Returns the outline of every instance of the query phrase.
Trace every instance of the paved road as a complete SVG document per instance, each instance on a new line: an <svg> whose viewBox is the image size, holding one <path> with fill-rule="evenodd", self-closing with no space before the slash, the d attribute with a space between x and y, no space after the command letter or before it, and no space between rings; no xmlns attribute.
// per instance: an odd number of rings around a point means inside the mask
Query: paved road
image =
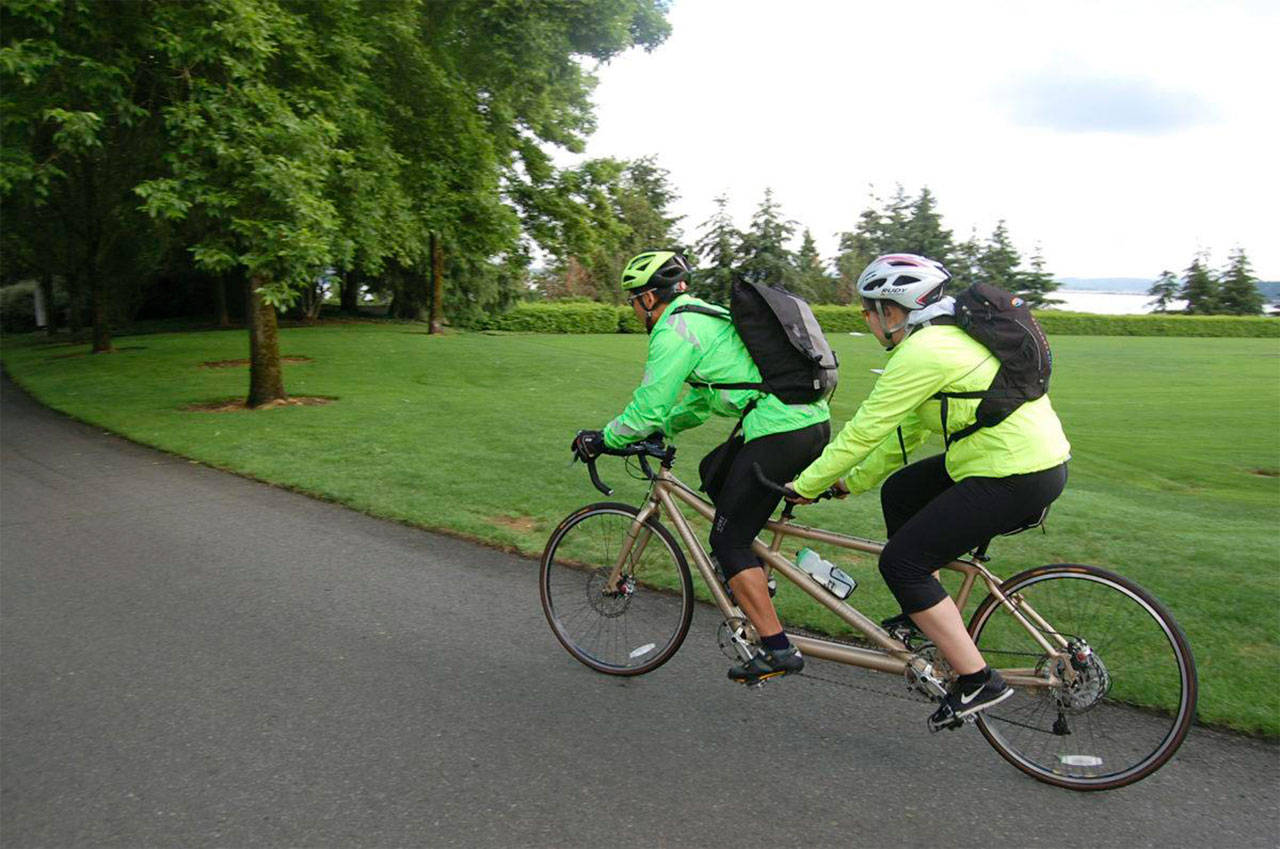
<svg viewBox="0 0 1280 849"><path fill-rule="evenodd" d="M973 729L943 736L922 732L928 706L800 678L748 692L725 681L711 611L700 611L687 645L669 665L642 679L618 680L594 674L568 657L550 635L538 607L535 562L378 520L141 448L45 411L4 380L0 395L0 641L0 839L4 847L275 846L464 847L987 846L1274 847L1280 837L1280 749L1227 735L1195 731L1172 764L1141 784L1106 794L1076 794L1033 782L1003 762ZM881 677L818 665L853 682L880 685Z"/></svg>

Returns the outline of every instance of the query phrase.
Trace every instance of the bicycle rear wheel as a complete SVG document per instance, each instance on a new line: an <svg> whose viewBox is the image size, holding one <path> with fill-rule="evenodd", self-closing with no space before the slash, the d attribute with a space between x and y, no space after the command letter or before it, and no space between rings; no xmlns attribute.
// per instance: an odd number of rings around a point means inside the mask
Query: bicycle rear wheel
<svg viewBox="0 0 1280 849"><path fill-rule="evenodd" d="M1019 687L1012 698L978 716L977 726L995 749L1015 766L1038 780L1079 791L1111 789L1138 781L1163 766L1179 748L1194 719L1198 682L1192 652L1176 622L1150 594L1129 580L1095 567L1064 564L1034 568L1007 580L1000 589L1024 615L1031 609L1046 623L1038 628L1052 645L1059 634L1071 645L1069 654L1052 658L992 595L976 611L968 627L978 647L993 667L1032 669L1043 676L1052 673L1071 682L1056 687Z"/></svg>
<svg viewBox="0 0 1280 849"><path fill-rule="evenodd" d="M652 517L641 527L623 562L619 581L611 588L608 581L625 548L639 510L627 504L598 503L583 508L567 517L552 533L540 562L540 591L543 610L559 642L580 662L601 673L626 676L646 673L662 665L676 652L687 634L691 622L694 600L691 576L683 552L670 532Z"/></svg>

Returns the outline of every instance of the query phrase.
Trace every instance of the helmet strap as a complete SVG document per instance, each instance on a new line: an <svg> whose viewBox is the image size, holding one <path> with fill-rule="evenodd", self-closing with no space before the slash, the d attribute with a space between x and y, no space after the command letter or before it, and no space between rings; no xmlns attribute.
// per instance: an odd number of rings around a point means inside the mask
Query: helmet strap
<svg viewBox="0 0 1280 849"><path fill-rule="evenodd" d="M909 323L909 314L897 325L893 327L888 327L885 313L882 307L883 299L876 299L874 302L876 312L879 318L881 331L885 338L884 347L886 351L892 351L897 345L892 338L894 334L908 327Z"/></svg>

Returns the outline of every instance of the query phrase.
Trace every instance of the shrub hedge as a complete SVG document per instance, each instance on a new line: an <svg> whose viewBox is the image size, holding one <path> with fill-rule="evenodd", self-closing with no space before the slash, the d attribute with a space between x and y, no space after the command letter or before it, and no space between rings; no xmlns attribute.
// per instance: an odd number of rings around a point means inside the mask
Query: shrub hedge
<svg viewBox="0 0 1280 849"><path fill-rule="evenodd" d="M553 303L535 303L521 302L509 311L495 316L485 323L484 329L545 333L619 333L619 313L614 305L585 302Z"/></svg>
<svg viewBox="0 0 1280 849"><path fill-rule="evenodd" d="M1280 318L1257 316L1192 316L1175 314L1119 315L1101 315L1047 310L1035 314L1048 335L1250 337L1280 337ZM587 302L565 302L531 303L525 302L485 323L484 329L547 333L643 333L644 329L629 307ZM834 305L813 305L813 312L827 333L869 332L858 307Z"/></svg>
<svg viewBox="0 0 1280 849"><path fill-rule="evenodd" d="M1202 316L1174 314L1108 315L1062 312L1051 310L1037 312L1035 316L1048 335L1115 336L1260 337L1280 337L1280 319L1262 316L1238 316L1220 315Z"/></svg>

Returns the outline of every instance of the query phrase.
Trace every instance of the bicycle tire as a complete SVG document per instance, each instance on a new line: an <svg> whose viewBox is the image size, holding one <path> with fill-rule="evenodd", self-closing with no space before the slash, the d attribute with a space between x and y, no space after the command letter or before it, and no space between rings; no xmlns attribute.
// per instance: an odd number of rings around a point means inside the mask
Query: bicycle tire
<svg viewBox="0 0 1280 849"><path fill-rule="evenodd" d="M601 502L585 506L566 517L551 534L541 559L539 581L542 610L558 641L575 659L599 673L621 676L641 675L662 666L678 649L689 631L694 605L692 579L684 554L674 536L653 516L643 526L652 532L638 552L634 545L623 577L632 579L627 589L613 593L603 593L604 582L639 511L628 504Z"/></svg>
<svg viewBox="0 0 1280 849"><path fill-rule="evenodd" d="M1070 665L1079 672L1073 685L1054 688L1019 688L1012 698L978 715L975 723L988 742L1010 763L1035 779L1060 787L1083 791L1114 789L1139 781L1162 767L1180 747L1194 720L1198 686L1194 659L1184 634L1170 613L1149 593L1134 582L1097 567L1073 564L1056 564L1029 569L1005 581L999 590L1019 606L1029 604L1057 632L1084 649ZM992 667L1016 657L1021 664L1038 654L1037 670L1049 663L1049 657L1012 615L993 616L1004 607L990 594L973 614L968 630Z"/></svg>

